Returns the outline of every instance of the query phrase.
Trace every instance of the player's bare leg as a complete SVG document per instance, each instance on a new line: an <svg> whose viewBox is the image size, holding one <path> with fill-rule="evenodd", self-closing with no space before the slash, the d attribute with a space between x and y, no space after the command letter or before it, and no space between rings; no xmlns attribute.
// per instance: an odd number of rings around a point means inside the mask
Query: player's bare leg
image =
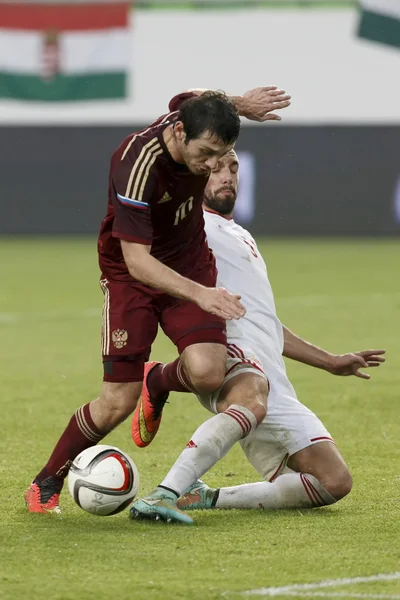
<svg viewBox="0 0 400 600"><path fill-rule="evenodd" d="M115 383L103 382L102 392L100 397L96 400L79 408L71 418L69 423L56 445L46 465L35 478L26 492L25 499L29 511L43 513L60 513L59 504L59 496L70 466L75 457L85 449L98 443L113 429L130 415L135 408L141 389L141 382Z"/></svg>
<svg viewBox="0 0 400 600"><path fill-rule="evenodd" d="M134 503L130 511L131 518L145 518L154 519L158 518L169 521L186 522L177 506L177 499L207 471L219 460L225 455L236 442L250 434L264 418L266 414L266 401L268 394L268 383L263 376L251 373L235 376L235 384L232 379L226 383L221 392L221 411L198 428L174 465L159 487L148 496Z"/></svg>
<svg viewBox="0 0 400 600"><path fill-rule="evenodd" d="M320 442L307 447L291 456L288 462L288 467L297 472L280 475L274 482L263 482L234 486L228 488L212 489L199 480L191 489L178 500L179 509L190 510L198 508L289 509L310 508L332 504L344 497L351 491L352 479L349 470L336 446L330 442Z"/></svg>
<svg viewBox="0 0 400 600"><path fill-rule="evenodd" d="M292 455L288 461L288 467L298 473L303 473L308 474L317 479L322 487L337 501L349 494L352 488L352 478L349 470L344 460L335 444L326 441L314 444Z"/></svg>
<svg viewBox="0 0 400 600"><path fill-rule="evenodd" d="M132 419L132 437L137 446L142 447L148 446L152 441L157 433L161 422L162 412L170 391L185 392L191 391L201 395L210 394L217 390L222 384L225 376L226 356L226 348L223 344L211 343L196 343L185 348L179 358L172 362L164 365L156 362L150 362L145 365L145 372L141 397Z"/></svg>
<svg viewBox="0 0 400 600"><path fill-rule="evenodd" d="M225 375L227 354L225 346L221 344L199 343L187 347L183 352L181 358L184 373L190 384L191 390L201 395L214 393L223 383Z"/></svg>

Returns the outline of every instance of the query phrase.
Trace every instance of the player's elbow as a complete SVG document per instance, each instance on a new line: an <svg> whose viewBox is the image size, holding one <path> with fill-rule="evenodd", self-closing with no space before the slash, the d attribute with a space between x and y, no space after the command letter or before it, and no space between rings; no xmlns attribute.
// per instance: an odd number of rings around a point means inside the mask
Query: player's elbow
<svg viewBox="0 0 400 600"><path fill-rule="evenodd" d="M140 266L133 264L128 264L127 262L127 265L129 273L133 279L142 283L146 283L146 279L145 275L140 267Z"/></svg>
<svg viewBox="0 0 400 600"><path fill-rule="evenodd" d="M127 263L126 263L129 273L130 274L132 278L141 283L146 284L147 284L146 272L143 269L141 265L131 262Z"/></svg>

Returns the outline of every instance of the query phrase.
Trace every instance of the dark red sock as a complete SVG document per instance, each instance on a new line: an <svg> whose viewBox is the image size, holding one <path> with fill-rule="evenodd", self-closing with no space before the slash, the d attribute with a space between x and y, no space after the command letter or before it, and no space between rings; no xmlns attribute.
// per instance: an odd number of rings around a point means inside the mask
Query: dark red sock
<svg viewBox="0 0 400 600"><path fill-rule="evenodd" d="M165 395L171 391L184 392L193 392L192 388L188 378L184 371L183 365L179 357L174 361L165 365L159 365L153 368L148 377L148 387L150 395L153 398Z"/></svg>
<svg viewBox="0 0 400 600"><path fill-rule="evenodd" d="M50 476L65 479L72 462L79 453L85 449L97 444L106 434L99 431L93 421L90 414L89 404L86 404L77 410L70 420L69 424L63 433L53 451L46 465L34 480L40 482Z"/></svg>

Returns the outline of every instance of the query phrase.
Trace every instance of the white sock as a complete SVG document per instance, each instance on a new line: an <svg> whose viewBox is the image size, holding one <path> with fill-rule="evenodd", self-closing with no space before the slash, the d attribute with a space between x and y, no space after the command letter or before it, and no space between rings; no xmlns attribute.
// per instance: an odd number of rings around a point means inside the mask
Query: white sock
<svg viewBox="0 0 400 600"><path fill-rule="evenodd" d="M257 422L253 413L248 409L239 405L231 405L226 411L215 416L208 420L199 427L163 481L161 485L175 491L180 496L199 478L205 473L232 448L237 441L245 437L256 428Z"/></svg>
<svg viewBox="0 0 400 600"><path fill-rule="evenodd" d="M250 509L258 508L267 509L282 509L309 508L333 504L336 500L320 483L315 477L309 474L296 473L282 474L273 483L265 482L247 484L220 489L215 508Z"/></svg>

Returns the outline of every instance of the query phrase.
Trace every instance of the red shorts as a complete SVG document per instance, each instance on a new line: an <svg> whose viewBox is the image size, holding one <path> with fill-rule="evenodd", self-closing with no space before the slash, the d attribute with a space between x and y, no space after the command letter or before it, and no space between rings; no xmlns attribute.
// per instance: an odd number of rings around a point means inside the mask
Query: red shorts
<svg viewBox="0 0 400 600"><path fill-rule="evenodd" d="M104 371L103 381L119 383L126 382L138 382L143 380L144 363L149 360L152 344L157 334L158 324L176 346L180 355L187 346L198 343L217 343L226 345L225 320L204 311L194 303L174 298L138 283L102 279L100 283L104 296L104 302L102 320L102 351ZM190 279L208 287L214 287L216 283L216 270L211 264L191 275Z"/></svg>

